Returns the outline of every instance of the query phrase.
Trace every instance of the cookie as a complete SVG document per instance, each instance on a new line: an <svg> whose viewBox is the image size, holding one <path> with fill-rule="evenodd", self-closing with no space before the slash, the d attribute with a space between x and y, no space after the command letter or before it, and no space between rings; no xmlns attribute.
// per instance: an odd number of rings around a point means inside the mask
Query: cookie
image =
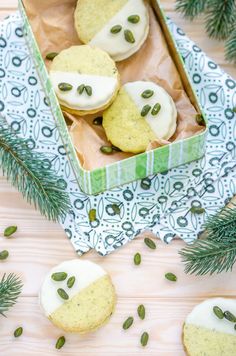
<svg viewBox="0 0 236 356"><path fill-rule="evenodd" d="M80 39L84 43L89 44L100 48L107 52L115 61L120 61L129 57L138 51L144 43L149 33L149 16L147 8L143 0L79 0L74 14L76 30Z"/></svg>
<svg viewBox="0 0 236 356"><path fill-rule="evenodd" d="M53 268L46 277L41 288L40 295L40 303L45 314L51 321L56 326L67 332L73 332L84 333L96 330L108 321L114 310L116 301L115 290L110 277L101 267L96 264L86 260L77 259L64 262Z"/></svg>
<svg viewBox="0 0 236 356"><path fill-rule="evenodd" d="M120 85L120 77L114 61L110 58L108 54L97 48L92 48L86 44L81 46L74 46L64 50L55 57L50 68L50 77L52 84L62 108L69 113L80 115L92 114L102 110L109 106L116 96Z"/></svg>
<svg viewBox="0 0 236 356"><path fill-rule="evenodd" d="M201 303L194 308L187 317L183 329L183 341L184 347L188 356L198 356L202 355L211 356L236 356L236 332L234 328L235 322L230 321L222 315L222 312L229 311L236 317L236 301L231 299L221 298L211 298ZM213 310L214 307L218 307L218 317Z"/></svg>
<svg viewBox="0 0 236 356"><path fill-rule="evenodd" d="M168 140L174 133L176 129L177 113L173 100L163 88L153 82L141 81L126 83L121 89L116 99L110 107L103 113L103 124L107 137L113 145L125 152L138 153L143 152L147 149L148 145L156 139L161 139Z"/></svg>

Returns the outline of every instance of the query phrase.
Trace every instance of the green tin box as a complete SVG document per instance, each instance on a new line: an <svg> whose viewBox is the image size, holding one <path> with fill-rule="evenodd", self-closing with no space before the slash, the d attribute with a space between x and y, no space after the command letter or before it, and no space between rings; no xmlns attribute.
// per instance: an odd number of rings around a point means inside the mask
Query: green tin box
<svg viewBox="0 0 236 356"><path fill-rule="evenodd" d="M202 112L184 65L182 58L179 53L174 40L166 22L166 18L157 0L152 0L152 5L166 39L170 53L180 74L183 86L191 102L199 114L204 118L206 127L205 131L192 137L175 142L143 153L103 167L89 171L82 168L69 134L67 126L54 91L52 87L46 67L30 25L22 0L19 0L19 9L23 18L24 28L24 34L31 52L34 58L39 75L46 94L50 101L53 114L67 153L74 171L76 179L82 191L88 194L97 194L101 192L130 182L139 179L141 179L153 174L164 172L174 167L199 159L204 155L207 130L207 122Z"/></svg>

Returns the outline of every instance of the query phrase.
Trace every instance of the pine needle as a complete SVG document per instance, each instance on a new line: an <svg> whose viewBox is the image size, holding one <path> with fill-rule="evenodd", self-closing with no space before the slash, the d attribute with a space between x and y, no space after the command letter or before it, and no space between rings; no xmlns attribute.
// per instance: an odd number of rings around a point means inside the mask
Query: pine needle
<svg viewBox="0 0 236 356"><path fill-rule="evenodd" d="M0 315L5 316L4 312L6 312L16 303L17 299L21 292L23 285L19 277L18 278L15 274L11 273L6 278L6 274L4 274L0 282Z"/></svg>
<svg viewBox="0 0 236 356"><path fill-rule="evenodd" d="M225 51L225 56L226 60L235 64L236 64L236 24L235 22L235 27L231 34L226 42Z"/></svg>
<svg viewBox="0 0 236 356"><path fill-rule="evenodd" d="M27 141L17 136L9 127L4 118L0 116L0 167L3 173L13 186L19 190L29 203L33 203L35 207L39 209L41 213L49 219L54 221L64 217L69 210L70 206L70 203L68 195L59 184L60 180L53 171L45 167L44 162L45 157L42 153L35 152L27 146Z"/></svg>
<svg viewBox="0 0 236 356"><path fill-rule="evenodd" d="M207 5L207 1L205 0L197 0L199 1L193 0L178 0L176 4L176 10L181 12L186 17L192 20L195 17L202 13L205 9Z"/></svg>
<svg viewBox="0 0 236 356"><path fill-rule="evenodd" d="M190 274L203 275L208 273L211 275L214 273L220 273L224 271L226 272L231 270L236 260L236 242L232 243L227 243L217 242L209 240L198 240L191 246L187 247L183 249L179 252L182 257L182 260L185 264L185 272Z"/></svg>

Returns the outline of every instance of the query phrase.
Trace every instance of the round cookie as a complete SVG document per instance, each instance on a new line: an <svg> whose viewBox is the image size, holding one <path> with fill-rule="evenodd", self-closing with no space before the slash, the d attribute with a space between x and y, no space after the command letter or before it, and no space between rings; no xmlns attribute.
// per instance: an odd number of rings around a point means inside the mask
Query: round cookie
<svg viewBox="0 0 236 356"><path fill-rule="evenodd" d="M82 115L95 113L104 109L109 106L116 96L120 85L120 77L114 61L110 58L108 54L97 48L93 48L87 45L73 46L68 49L64 50L55 57L50 68L50 78L59 101L63 109L73 114Z"/></svg>
<svg viewBox="0 0 236 356"><path fill-rule="evenodd" d="M147 149L148 145L156 139L161 139L168 140L174 133L176 129L177 113L173 100L163 88L153 82L141 81L125 83L119 92L116 99L113 103L103 114L103 124L107 137L113 145L125 152L138 153L143 152Z"/></svg>
<svg viewBox="0 0 236 356"><path fill-rule="evenodd" d="M99 265L86 260L77 259L64 262L53 268L46 277L42 285L40 293L40 303L44 312L54 325L68 332L73 332L84 333L96 330L108 321L114 310L116 301L115 290L110 277ZM65 291L68 297L67 299L61 298L61 289ZM74 285L70 277L75 277ZM72 285L71 288L67 287L70 282ZM57 279L64 279L58 281Z"/></svg>
<svg viewBox="0 0 236 356"><path fill-rule="evenodd" d="M221 315L221 318L217 317L213 310L215 306L219 307L224 312L229 311L236 317L236 301L231 299L221 298L211 298L201 303L194 308L187 317L183 329L183 342L185 350L188 356L198 356L202 355L213 356L236 356L236 333L234 328L235 322L231 322Z"/></svg>
<svg viewBox="0 0 236 356"><path fill-rule="evenodd" d="M82 42L102 49L108 53L115 61L121 61L131 56L139 50L147 38L149 31L149 16L147 8L143 0L117 0L113 1L109 0L79 0L74 14L75 22L75 27L79 37Z"/></svg>

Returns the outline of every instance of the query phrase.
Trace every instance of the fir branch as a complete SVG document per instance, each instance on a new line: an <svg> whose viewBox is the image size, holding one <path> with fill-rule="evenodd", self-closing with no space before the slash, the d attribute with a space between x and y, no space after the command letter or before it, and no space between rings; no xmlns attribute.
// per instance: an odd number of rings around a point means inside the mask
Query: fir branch
<svg viewBox="0 0 236 356"><path fill-rule="evenodd" d="M232 207L226 207L216 215L215 216L211 216L204 225L205 230L206 228L207 234L207 239L218 242L222 242L227 243L236 242L236 205L234 204L233 203Z"/></svg>
<svg viewBox="0 0 236 356"><path fill-rule="evenodd" d="M225 51L225 57L227 61L232 62L235 64L236 64L236 24L235 22L235 27L231 34L226 42Z"/></svg>
<svg viewBox="0 0 236 356"><path fill-rule="evenodd" d="M235 22L236 10L235 0L207 0L208 6L206 17L206 30L209 36L216 39L226 39L230 34L233 28Z"/></svg>
<svg viewBox="0 0 236 356"><path fill-rule="evenodd" d="M58 220L64 217L67 212L69 211L70 205L68 194L60 187L59 179L52 170L45 166L44 162L45 156L42 154L31 150L27 145L27 141L17 136L8 126L4 118L0 116L0 167L3 173L12 184L15 187L19 190L29 203L34 203L35 207L39 209L42 214L46 216L50 220Z"/></svg>
<svg viewBox="0 0 236 356"><path fill-rule="evenodd" d="M17 299L21 292L23 285L19 277L18 278L15 274L11 273L6 278L6 274L4 274L0 282L0 315L5 316L4 312L6 312L16 303Z"/></svg>
<svg viewBox="0 0 236 356"><path fill-rule="evenodd" d="M185 264L185 272L190 274L203 275L210 273L211 276L214 273L220 273L224 271L226 272L232 269L233 266L236 261L236 242L232 243L225 243L208 240L197 240L193 245L188 247L184 248L179 252L182 257L182 260Z"/></svg>
<svg viewBox="0 0 236 356"><path fill-rule="evenodd" d="M199 1L193 0L178 0L176 4L176 10L180 12L186 17L192 20L195 17L202 13L203 13L206 8L207 4L207 0L197 0Z"/></svg>

